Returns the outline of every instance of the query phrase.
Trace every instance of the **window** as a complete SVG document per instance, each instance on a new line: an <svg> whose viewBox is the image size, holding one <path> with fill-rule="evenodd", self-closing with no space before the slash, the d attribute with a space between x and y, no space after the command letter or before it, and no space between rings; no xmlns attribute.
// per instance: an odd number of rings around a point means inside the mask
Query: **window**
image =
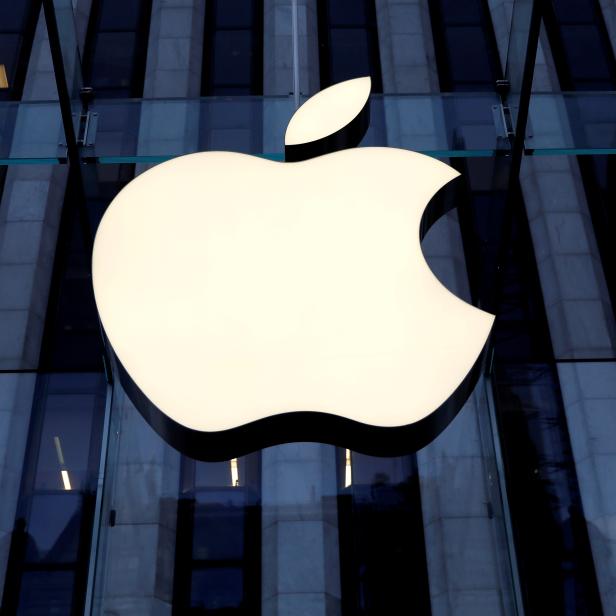
<svg viewBox="0 0 616 616"><path fill-rule="evenodd" d="M51 374L39 376L31 423L16 521L12 536L1 613L31 615L52 613L70 616L83 611L99 458L102 426L106 394L106 383L102 374Z"/></svg>
<svg viewBox="0 0 616 616"><path fill-rule="evenodd" d="M338 516L342 603L342 613L360 616L372 616L401 613L412 606L411 613L430 614L430 602L421 504L415 455L392 458L377 458L339 449L337 458L339 494L338 499Z"/></svg>
<svg viewBox="0 0 616 616"><path fill-rule="evenodd" d="M138 97L142 95L143 89L151 7L151 0L95 0L92 5L86 48L84 55L84 76L86 83L94 88L95 96L99 98L123 98Z"/></svg>
<svg viewBox="0 0 616 616"><path fill-rule="evenodd" d="M429 3L439 77L442 91L494 91L495 83L501 73L497 51L488 10L484 0L470 0L463 2L456 0L435 0Z"/></svg>
<svg viewBox="0 0 616 616"><path fill-rule="evenodd" d="M372 92L382 92L382 86L376 16L374 0L318 0L319 41L321 88L352 78L370 75L372 79Z"/></svg>
<svg viewBox="0 0 616 616"><path fill-rule="evenodd" d="M262 94L262 71L263 57L262 46L263 8L261 0L209 0L206 4L206 13L204 51L202 70L202 96L236 95L255 95Z"/></svg>
<svg viewBox="0 0 616 616"><path fill-rule="evenodd" d="M40 5L30 0L21 0L17 2L10 0L0 0L0 100L19 100L21 96L35 28L37 13L34 9Z"/></svg>
<svg viewBox="0 0 616 616"><path fill-rule="evenodd" d="M260 613L261 592L259 572L261 568L260 452L237 459L215 463L205 463L183 458L181 475L182 483L178 509L174 587L174 614L200 614L251 615Z"/></svg>

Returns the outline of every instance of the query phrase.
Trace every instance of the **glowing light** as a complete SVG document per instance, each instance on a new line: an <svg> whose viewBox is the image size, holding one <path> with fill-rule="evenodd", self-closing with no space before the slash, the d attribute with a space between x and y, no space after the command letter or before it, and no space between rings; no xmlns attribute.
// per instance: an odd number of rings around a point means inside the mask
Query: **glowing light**
<svg viewBox="0 0 616 616"><path fill-rule="evenodd" d="M230 462L231 478L231 485L235 487L239 486L239 479L238 462L237 458L233 458Z"/></svg>
<svg viewBox="0 0 616 616"><path fill-rule="evenodd" d="M68 491L72 490L72 489L69 476L67 470L61 470L61 476L64 487L64 489Z"/></svg>
<svg viewBox="0 0 616 616"><path fill-rule="evenodd" d="M319 92L310 98L298 109L289 122L285 135L285 145L297 145L311 142L333 134L347 125L361 110L370 94L371 84L370 77L361 77L336 84Z"/></svg>
<svg viewBox="0 0 616 616"><path fill-rule="evenodd" d="M420 421L441 406L464 380L485 346L494 317L462 301L441 285L424 260L419 241L422 215L434 193L459 174L453 168L430 157L400 149L375 147L344 150L297 163L281 163L231 152L205 152L179 157L150 169L130 182L111 203L98 227L93 254L93 283L98 311L112 348L135 384L155 406L180 425L197 431L212 432L230 429L268 416L297 411L320 411L375 426L396 427ZM317 139L343 128L365 104L370 88L370 78L359 78L329 88L309 99L292 118L284 141L295 144Z"/></svg>
<svg viewBox="0 0 616 616"><path fill-rule="evenodd" d="M4 64L0 64L0 89L8 89L9 85L8 80L8 78L5 65Z"/></svg>
<svg viewBox="0 0 616 616"><path fill-rule="evenodd" d="M215 431L231 428L269 415L300 410L322 411L378 426L399 426L419 421L441 405L464 379L483 348L494 317L462 301L440 284L425 262L419 242L420 219L427 203L438 188L459 174L450 167L424 155L392 148L361 148L338 152L303 162L284 164L235 153L199 153L177 158L157 166L133 180L111 203L97 231L93 257L93 282L99 314L114 351L138 387L173 420L194 430Z"/></svg>
<svg viewBox="0 0 616 616"><path fill-rule="evenodd" d="M345 456L345 487L348 487L352 485L352 468L351 451L348 449L346 449Z"/></svg>

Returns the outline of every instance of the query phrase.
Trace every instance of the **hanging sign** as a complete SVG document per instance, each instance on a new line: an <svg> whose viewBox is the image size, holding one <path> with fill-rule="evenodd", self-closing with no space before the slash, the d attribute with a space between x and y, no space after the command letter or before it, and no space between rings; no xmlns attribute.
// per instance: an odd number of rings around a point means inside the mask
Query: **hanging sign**
<svg viewBox="0 0 616 616"><path fill-rule="evenodd" d="M333 86L310 98L291 119L285 137L285 163L232 152L204 152L178 157L146 171L127 185L110 204L98 228L93 252L93 280L96 304L125 389L139 411L168 442L188 455L203 460L227 459L277 443L296 441L321 441L376 455L396 455L418 449L434 439L454 417L473 388L494 317L460 300L439 282L426 263L420 246L421 234L436 217L430 202L436 192L459 174L448 165L424 155L396 148L356 147L368 127L370 78L359 78Z"/></svg>

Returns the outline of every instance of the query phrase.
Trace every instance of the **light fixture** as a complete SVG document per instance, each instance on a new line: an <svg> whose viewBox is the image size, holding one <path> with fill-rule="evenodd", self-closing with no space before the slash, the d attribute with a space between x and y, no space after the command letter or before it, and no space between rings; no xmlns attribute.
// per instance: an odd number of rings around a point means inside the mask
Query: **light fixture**
<svg viewBox="0 0 616 616"><path fill-rule="evenodd" d="M0 64L0 89L7 89L9 88L7 72L6 73L6 68L4 64Z"/></svg>
<svg viewBox="0 0 616 616"><path fill-rule="evenodd" d="M307 152L340 148L346 127L355 126L355 139L364 125L356 119L367 115L370 78L361 78L330 87L307 101L290 122L285 142L298 162L277 162L234 152L204 152L178 157L150 169L130 182L109 205L97 230L92 261L93 284L97 307L126 391L142 414L171 444L193 457L220 461L280 442L311 440L331 443L373 455L398 455L426 445L453 419L473 388L494 317L461 300L442 285L427 264L420 245L421 235L441 213L432 196L460 173L432 157L396 148L373 147L345 149L307 159Z"/></svg>
<svg viewBox="0 0 616 616"><path fill-rule="evenodd" d="M61 470L61 475L64 487L64 489L68 491L72 490L72 489L69 476L67 470Z"/></svg>
<svg viewBox="0 0 616 616"><path fill-rule="evenodd" d="M345 488L351 486L352 482L352 466L351 451L348 449L346 449L345 454Z"/></svg>
<svg viewBox="0 0 616 616"><path fill-rule="evenodd" d="M239 486L239 481L238 462L237 458L230 459L231 481L231 486L235 487Z"/></svg>

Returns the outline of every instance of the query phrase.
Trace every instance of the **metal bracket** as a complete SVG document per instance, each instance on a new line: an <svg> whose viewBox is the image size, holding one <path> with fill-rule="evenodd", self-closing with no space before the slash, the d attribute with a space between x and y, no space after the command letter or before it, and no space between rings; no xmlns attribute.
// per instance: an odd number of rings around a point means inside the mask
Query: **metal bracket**
<svg viewBox="0 0 616 616"><path fill-rule="evenodd" d="M96 136L98 121L98 113L96 112L88 111L81 114L80 117L79 128L77 140L78 145L85 147L91 147L94 145Z"/></svg>
<svg viewBox="0 0 616 616"><path fill-rule="evenodd" d="M494 125L497 133L497 137L511 141L514 138L515 134L511 109L508 105L501 103L500 104L492 105L492 110Z"/></svg>
<svg viewBox="0 0 616 616"><path fill-rule="evenodd" d="M88 112L76 113L72 114L73 125L75 126L76 142L79 147L94 147L98 123L98 113L96 112L86 111ZM67 146L66 140L62 140L59 144L60 147L66 148Z"/></svg>

